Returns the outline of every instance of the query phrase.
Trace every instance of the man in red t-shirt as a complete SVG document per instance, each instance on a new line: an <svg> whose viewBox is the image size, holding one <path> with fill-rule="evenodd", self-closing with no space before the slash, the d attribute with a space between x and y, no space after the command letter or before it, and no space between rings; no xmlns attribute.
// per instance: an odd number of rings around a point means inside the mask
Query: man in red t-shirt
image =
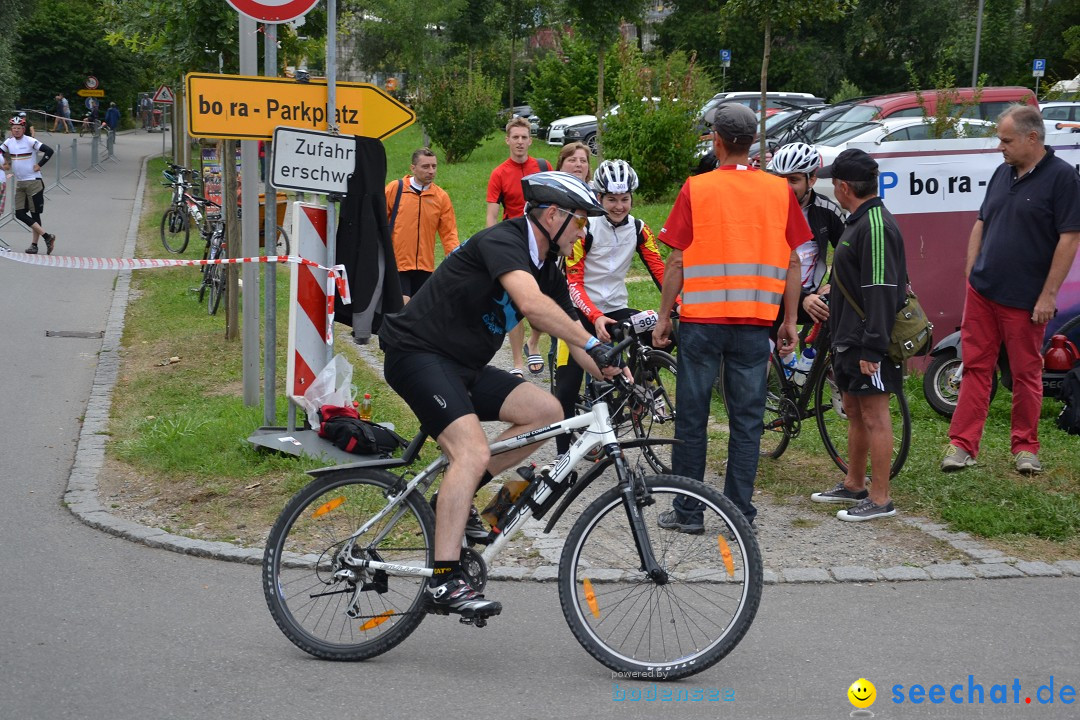
<svg viewBox="0 0 1080 720"><path fill-rule="evenodd" d="M532 140L529 120L520 116L515 116L506 124L506 142L510 150L510 157L494 169L490 175L486 198L487 204L486 227L491 227L501 221L523 216L525 202L522 191L521 178L551 168L547 161L540 161L528 155ZM514 364L513 375L522 376L524 369L524 356L517 351L524 346L524 326L520 322L507 335ZM498 217L501 208L503 217Z"/></svg>

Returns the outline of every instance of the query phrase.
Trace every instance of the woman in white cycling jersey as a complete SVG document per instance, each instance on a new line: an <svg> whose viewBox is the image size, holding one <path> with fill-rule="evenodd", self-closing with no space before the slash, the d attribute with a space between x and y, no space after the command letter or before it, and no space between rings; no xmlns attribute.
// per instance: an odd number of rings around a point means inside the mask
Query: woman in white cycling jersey
<svg viewBox="0 0 1080 720"><path fill-rule="evenodd" d="M638 186L638 176L629 164L622 160L601 162L592 181L592 186L606 214L602 217L591 217L585 238L577 241L566 261L566 274L571 296L583 326L603 342L611 341L608 326L628 318L638 311L627 307L629 299L625 279L635 253L639 254L659 290L663 280L664 262L660 255L655 236L646 223L631 216L633 192ZM583 377L583 370L569 357L564 345L560 342L553 392L560 401L566 418L573 417L575 403ZM560 454L568 449L571 439L565 435L557 438L557 449Z"/></svg>

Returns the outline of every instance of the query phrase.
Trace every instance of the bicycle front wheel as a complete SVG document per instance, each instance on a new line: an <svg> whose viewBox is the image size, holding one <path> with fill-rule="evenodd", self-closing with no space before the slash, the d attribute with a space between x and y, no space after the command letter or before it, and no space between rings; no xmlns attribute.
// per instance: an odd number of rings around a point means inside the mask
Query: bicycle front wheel
<svg viewBox="0 0 1080 720"><path fill-rule="evenodd" d="M639 438L675 439L675 407L677 363L674 357L664 351L651 351L636 370L635 383L627 402L627 410L634 435ZM673 444L651 445L642 448L642 453L649 466L657 473L671 473L671 459Z"/></svg>
<svg viewBox="0 0 1080 720"><path fill-rule="evenodd" d="M848 419L843 409L842 396L834 380L832 355L830 354L825 372L820 375L814 394L816 420L823 443L829 456L842 472L848 473ZM901 470L909 453L912 430L911 417L905 393L891 395L889 412L892 423L893 451L889 478L895 477Z"/></svg>
<svg viewBox="0 0 1080 720"><path fill-rule="evenodd" d="M178 254L185 251L189 241L190 225L187 214L175 205L168 208L163 215L160 227L161 240L166 250Z"/></svg>
<svg viewBox="0 0 1080 720"><path fill-rule="evenodd" d="M277 226L276 234L275 253L278 256L286 256L290 254L291 246L290 240L288 234L282 226Z"/></svg>
<svg viewBox="0 0 1080 720"><path fill-rule="evenodd" d="M226 269L224 265L211 265L207 271L208 275L206 281L207 291L207 310L209 315L215 315L219 308L222 299L226 291Z"/></svg>
<svg viewBox="0 0 1080 720"><path fill-rule="evenodd" d="M763 585L763 570L759 548L746 518L727 498L701 483L682 477L662 475L644 478L652 503L639 506L653 554L667 577L659 582L645 575L619 487L610 489L587 507L573 527L564 546L559 569L560 600L563 613L575 637L592 656L614 671L637 673L655 679L675 679L701 672L721 660L738 644L751 625L759 604ZM658 515L671 510L674 499L702 503L704 516L701 533L689 534L659 527Z"/></svg>
<svg viewBox="0 0 1080 720"><path fill-rule="evenodd" d="M263 588L269 610L279 628L296 646L315 657L332 660L363 660L391 650L413 632L423 619L427 578L361 570L343 563L342 553L350 536L387 504L387 495L398 480L393 474L375 468L336 471L313 481L293 497L277 519L269 535L263 561ZM427 502L418 494L413 494L356 540L349 551L354 560L368 559L415 567L432 568L434 561L434 516ZM337 571L352 569L353 577L347 578Z"/></svg>

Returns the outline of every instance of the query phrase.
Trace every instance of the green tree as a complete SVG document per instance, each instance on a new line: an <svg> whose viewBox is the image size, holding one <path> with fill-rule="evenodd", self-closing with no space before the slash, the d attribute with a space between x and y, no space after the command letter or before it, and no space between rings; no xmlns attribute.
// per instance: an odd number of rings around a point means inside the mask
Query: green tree
<svg viewBox="0 0 1080 720"><path fill-rule="evenodd" d="M13 46L16 40L15 32L0 33L0 107L14 109L19 92L20 78L19 70L16 66ZM25 14L29 5L29 0L0 0L0 12L10 28L17 28Z"/></svg>
<svg viewBox="0 0 1080 720"><path fill-rule="evenodd" d="M605 62L608 49L618 40L621 25L624 20L634 22L639 20L647 4L647 0L626 0L622 2L568 2L569 16L573 22L574 29L595 46L597 58L597 88L596 101L597 115L601 114L605 106L604 97ZM603 132L602 123L598 123L597 142L601 144Z"/></svg>
<svg viewBox="0 0 1080 720"><path fill-rule="evenodd" d="M54 98L58 91L73 97L77 89L83 87L87 76L95 76L106 93L106 99L114 101L121 107L131 107L144 78L137 56L125 48L110 45L101 30L96 3L89 0L38 0L32 14L18 25L14 50L19 59L18 80L18 98L22 106L52 110L56 104ZM79 98L71 97L73 106L79 102Z"/></svg>
<svg viewBox="0 0 1080 720"><path fill-rule="evenodd" d="M163 0L100 0L100 26L104 28L106 41L122 46L144 58L144 67L148 68L154 83L174 80L188 72L217 72L219 68L219 52L222 56L224 73L238 72L238 13L227 3L220 0L186 0L181 3Z"/></svg>
<svg viewBox="0 0 1080 720"><path fill-rule="evenodd" d="M475 71L470 73L454 68L443 68L432 72L427 83L425 95L417 103L416 110L418 118L436 145L442 148L447 162L452 164L467 159L494 130L498 113L500 93L496 82Z"/></svg>
<svg viewBox="0 0 1080 720"><path fill-rule="evenodd" d="M508 102L511 107L515 106L518 46L536 30L551 15L550 0L495 0L493 18L497 27L501 28L504 35L509 42L508 61Z"/></svg>
<svg viewBox="0 0 1080 720"><path fill-rule="evenodd" d="M692 166L700 136L695 120L696 113L709 93L708 77L696 64L694 58L678 50L648 65L637 48L622 44L618 53L622 67L619 73L619 114L605 118L606 132L603 149L605 155L626 160L637 171L640 183L639 192L644 198L654 198L677 186L685 179L688 169ZM643 98L657 97L658 101L641 102Z"/></svg>
<svg viewBox="0 0 1080 720"><path fill-rule="evenodd" d="M573 36L564 36L559 41L560 50L546 53L536 63L530 76L531 88L525 97L535 113L548 124L555 119L572 115L594 113L594 93L597 86L597 59L590 44Z"/></svg>
<svg viewBox="0 0 1080 720"><path fill-rule="evenodd" d="M857 0L729 0L721 11L722 19L742 17L754 19L759 23L764 35L760 84L761 98L760 105L763 110L766 106L766 98L770 58L772 50L772 36L774 31L793 31L804 23L835 20L842 16L857 4ZM766 135L766 116L761 112L760 134L763 139Z"/></svg>

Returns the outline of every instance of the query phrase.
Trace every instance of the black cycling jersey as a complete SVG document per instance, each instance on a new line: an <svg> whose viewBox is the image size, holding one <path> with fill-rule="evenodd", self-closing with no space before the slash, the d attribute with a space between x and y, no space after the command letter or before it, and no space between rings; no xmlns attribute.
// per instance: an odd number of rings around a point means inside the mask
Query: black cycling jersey
<svg viewBox="0 0 1080 720"><path fill-rule="evenodd" d="M397 351L441 354L466 367L478 369L487 364L503 344L505 334L523 317L498 279L504 274L516 270L530 272L536 279L541 291L566 310L569 317L576 317L563 271L553 262L547 261L537 269L530 259L527 218L514 218L477 233L447 257L401 312L385 317L379 333L382 346Z"/></svg>

